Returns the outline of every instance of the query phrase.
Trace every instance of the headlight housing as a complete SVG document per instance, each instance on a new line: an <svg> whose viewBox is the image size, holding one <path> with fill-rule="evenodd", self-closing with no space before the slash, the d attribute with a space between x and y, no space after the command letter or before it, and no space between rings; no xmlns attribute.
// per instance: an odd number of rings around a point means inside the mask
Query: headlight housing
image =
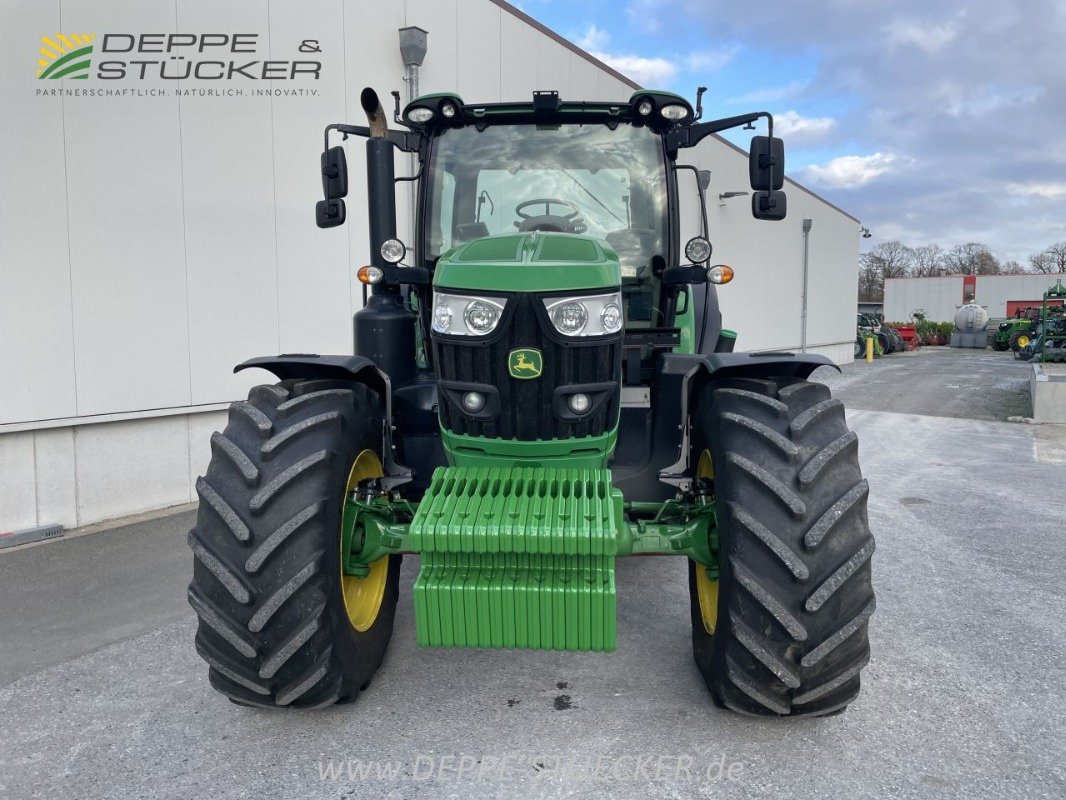
<svg viewBox="0 0 1066 800"><path fill-rule="evenodd" d="M417 124L424 124L434 117L434 112L432 109L424 107L416 107L407 112L407 116L408 120Z"/></svg>
<svg viewBox="0 0 1066 800"><path fill-rule="evenodd" d="M678 104L668 104L660 107L660 113L664 118L675 122L687 118L689 112L685 106Z"/></svg>
<svg viewBox="0 0 1066 800"><path fill-rule="evenodd" d="M572 296L544 298L543 302L549 318L557 332L565 336L580 337L607 335L617 333L623 327L622 301L620 292L589 296Z"/></svg>
<svg viewBox="0 0 1066 800"><path fill-rule="evenodd" d="M506 297L478 297L450 294L437 292L433 301L432 330L437 333L464 336L484 336L493 332L499 324L506 302Z"/></svg>
<svg viewBox="0 0 1066 800"><path fill-rule="evenodd" d="M712 247L709 241L701 236L697 236L689 240L685 248L685 255L692 263L704 263L709 259L712 253Z"/></svg>
<svg viewBox="0 0 1066 800"><path fill-rule="evenodd" d="M406 247L401 240L395 238L391 238L384 241L379 249L382 257L387 263L396 264L402 261L406 253Z"/></svg>

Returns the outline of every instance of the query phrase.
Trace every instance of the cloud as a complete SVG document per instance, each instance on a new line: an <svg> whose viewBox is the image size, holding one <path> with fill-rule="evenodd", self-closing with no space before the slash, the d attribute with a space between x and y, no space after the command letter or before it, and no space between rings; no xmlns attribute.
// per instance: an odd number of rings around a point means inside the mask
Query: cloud
<svg viewBox="0 0 1066 800"><path fill-rule="evenodd" d="M1016 107L1035 104L1044 93L1043 87L1031 86L1011 90L993 85L974 87L962 87L955 85L945 92L944 107L948 114L956 117L967 116L978 117Z"/></svg>
<svg viewBox="0 0 1066 800"><path fill-rule="evenodd" d="M662 28L662 21L665 16L673 20L677 18L672 9L667 8L670 4L670 0L631 0L626 7L626 14L630 23L636 28L654 33L659 32Z"/></svg>
<svg viewBox="0 0 1066 800"><path fill-rule="evenodd" d="M809 81L794 81L782 86L759 89L742 95L726 99L725 103L733 105L748 105L770 103L792 98L804 92L809 85Z"/></svg>
<svg viewBox="0 0 1066 800"><path fill-rule="evenodd" d="M575 38L575 43L595 58L605 63L643 86L656 87L669 86L677 76L679 70L676 64L662 57L651 57L627 53L614 53L607 50L610 39L609 33L593 24L589 24L582 36Z"/></svg>
<svg viewBox="0 0 1066 800"><path fill-rule="evenodd" d="M819 161L814 167L793 174L869 226L875 237L863 245L876 244L883 235L899 235L906 241L952 245L970 240L984 242L1000 257L1025 261L1028 254L1061 239L1066 210L1066 90L1062 42L1066 41L1066 5L1060 0L1031 0L1012 4L994 0L969 0L964 4L931 4L926 0L856 3L833 0L760 0L758 15L750 5L716 0L671 0L670 6L657 8L662 19L683 18L688 29L703 35L710 46L733 42L741 44L750 63L813 63L816 69L807 86L792 83L808 76L767 69L748 97L731 99L746 104L792 109L802 116L831 116L836 122L818 141Z"/></svg>
<svg viewBox="0 0 1066 800"><path fill-rule="evenodd" d="M903 164L903 159L896 155L878 152L865 156L840 156L820 165L811 165L799 171L801 179L814 184L840 189L854 189L865 185L877 178L892 171L894 165Z"/></svg>
<svg viewBox="0 0 1066 800"><path fill-rule="evenodd" d="M1036 197L1044 199L1053 199L1066 198L1066 182L1047 182L1031 181L1022 183L1008 183L1007 188L1008 193L1015 196Z"/></svg>
<svg viewBox="0 0 1066 800"><path fill-rule="evenodd" d="M914 45L929 54L933 54L942 50L958 36L959 30L955 20L950 21L939 24L909 20L894 20L884 27L889 41L898 45Z"/></svg>
<svg viewBox="0 0 1066 800"><path fill-rule="evenodd" d="M790 145L808 144L822 139L836 126L836 120L831 117L804 117L793 109L774 115L775 134L787 139Z"/></svg>
<svg viewBox="0 0 1066 800"><path fill-rule="evenodd" d="M616 54L592 51L590 54L643 86L652 88L670 86L678 73L678 67L669 60L659 57L647 57L630 54Z"/></svg>
<svg viewBox="0 0 1066 800"><path fill-rule="evenodd" d="M590 24L583 35L575 41L577 46L587 51L602 51L606 46L609 40L609 34L596 26L595 24Z"/></svg>
<svg viewBox="0 0 1066 800"><path fill-rule="evenodd" d="M686 68L690 71L697 72L715 71L721 69L731 62L743 49L738 45L731 45L718 48L711 48L690 52L685 59Z"/></svg>

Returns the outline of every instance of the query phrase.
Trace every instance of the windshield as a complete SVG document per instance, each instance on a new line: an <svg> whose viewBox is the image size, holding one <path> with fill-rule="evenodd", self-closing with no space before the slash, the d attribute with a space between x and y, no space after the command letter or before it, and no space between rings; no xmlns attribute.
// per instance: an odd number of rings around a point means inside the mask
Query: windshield
<svg viewBox="0 0 1066 800"><path fill-rule="evenodd" d="M605 125L490 125L480 132L472 126L444 131L434 144L428 175L428 221L425 252L431 260L452 247L486 235L538 230L580 233L606 240L619 255L623 278L641 278L648 274L653 256L665 257L667 214L665 166L661 142L657 133L622 122L613 131Z"/></svg>

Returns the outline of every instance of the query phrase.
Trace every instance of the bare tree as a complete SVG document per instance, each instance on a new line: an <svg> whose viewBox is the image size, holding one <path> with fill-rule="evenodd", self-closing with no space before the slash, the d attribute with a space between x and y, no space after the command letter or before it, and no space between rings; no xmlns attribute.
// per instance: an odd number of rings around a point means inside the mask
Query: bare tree
<svg viewBox="0 0 1066 800"><path fill-rule="evenodd" d="M895 240L881 243L860 256L859 278L860 297L865 300L874 301L882 299L884 290L884 279L889 278L902 277L908 274L913 258L913 250L900 242Z"/></svg>
<svg viewBox="0 0 1066 800"><path fill-rule="evenodd" d="M1017 261L1012 259L1001 264L1000 267L1000 274L1012 275L1025 274L1027 270Z"/></svg>
<svg viewBox="0 0 1066 800"><path fill-rule="evenodd" d="M1051 245L1038 253L1031 254L1028 259L1033 271L1044 273L1066 273L1066 242L1060 242Z"/></svg>
<svg viewBox="0 0 1066 800"><path fill-rule="evenodd" d="M1000 273L1000 265L998 261L985 244L974 242L957 245L945 254L945 263L949 272L956 274L973 275L992 275Z"/></svg>
<svg viewBox="0 0 1066 800"><path fill-rule="evenodd" d="M919 246L912 249L911 273L917 277L925 277L938 276L945 267L944 252L940 246L934 244L930 245Z"/></svg>

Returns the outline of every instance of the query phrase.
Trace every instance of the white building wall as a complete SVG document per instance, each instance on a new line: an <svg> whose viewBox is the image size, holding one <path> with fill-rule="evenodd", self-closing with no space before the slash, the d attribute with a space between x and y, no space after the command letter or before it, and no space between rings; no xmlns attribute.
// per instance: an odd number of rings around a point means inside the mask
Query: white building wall
<svg viewBox="0 0 1066 800"><path fill-rule="evenodd" d="M678 160L711 171L711 183L707 192L709 235L714 247L712 262L729 264L737 274L732 282L717 289L725 327L738 331L737 350L799 350L804 339L802 328L803 264L803 219L813 220L809 238L806 341L808 352L823 353L841 364L853 360L859 229L858 222L790 180L785 183L789 213L784 221L758 221L751 216L751 195L719 200L719 195L731 191L749 191L747 157L723 139L706 139L695 152L683 153ZM678 189L682 200L682 239L697 234L699 217L694 175L681 172Z"/></svg>
<svg viewBox="0 0 1066 800"><path fill-rule="evenodd" d="M363 152L357 141L348 150L352 187L348 226L323 232L314 226L313 207L321 192L318 164L324 123L359 119L358 91L370 84L387 103L392 89L404 90L396 30L416 24L431 32L420 91L456 90L470 102L528 96L536 88L558 89L564 97L627 99L634 86L538 29L515 10L490 0L391 0L384 2L269 0L245 3L198 0L101 0L90 5L74 0L0 1L0 237L0 442L0 531L56 522L67 527L194 500L193 482L207 465L209 432L224 426L224 406L266 375L232 374L232 365L252 355L291 351L351 352L351 316L361 303L352 268L368 251L362 196ZM694 154L697 165L713 170L710 213L716 258L736 266L739 278L720 292L727 325L740 330L744 349L798 348L803 217L813 217L808 341L813 349L850 361L858 227L854 220L795 186L789 186L789 219L779 224L752 221L747 197L717 204L718 191L747 189L746 160L724 141L713 140ZM296 57L294 40L318 39L324 68L313 98L39 98L32 67L39 36L60 31L256 31L274 59ZM410 207L402 187L397 196L402 232ZM47 88L86 86L94 82L50 81ZM406 174L407 157L398 157L397 173Z"/></svg>
<svg viewBox="0 0 1066 800"><path fill-rule="evenodd" d="M915 309L923 309L931 321L951 322L957 309L963 302L964 280L960 274L942 277L889 279L885 281L884 315L887 321L908 321ZM979 305L986 306L990 317L997 318L1007 317L1007 302L1012 301L1030 301L1039 304L1045 291L1061 279L1066 284L1066 274L1027 274L1023 275L975 276L975 299Z"/></svg>

